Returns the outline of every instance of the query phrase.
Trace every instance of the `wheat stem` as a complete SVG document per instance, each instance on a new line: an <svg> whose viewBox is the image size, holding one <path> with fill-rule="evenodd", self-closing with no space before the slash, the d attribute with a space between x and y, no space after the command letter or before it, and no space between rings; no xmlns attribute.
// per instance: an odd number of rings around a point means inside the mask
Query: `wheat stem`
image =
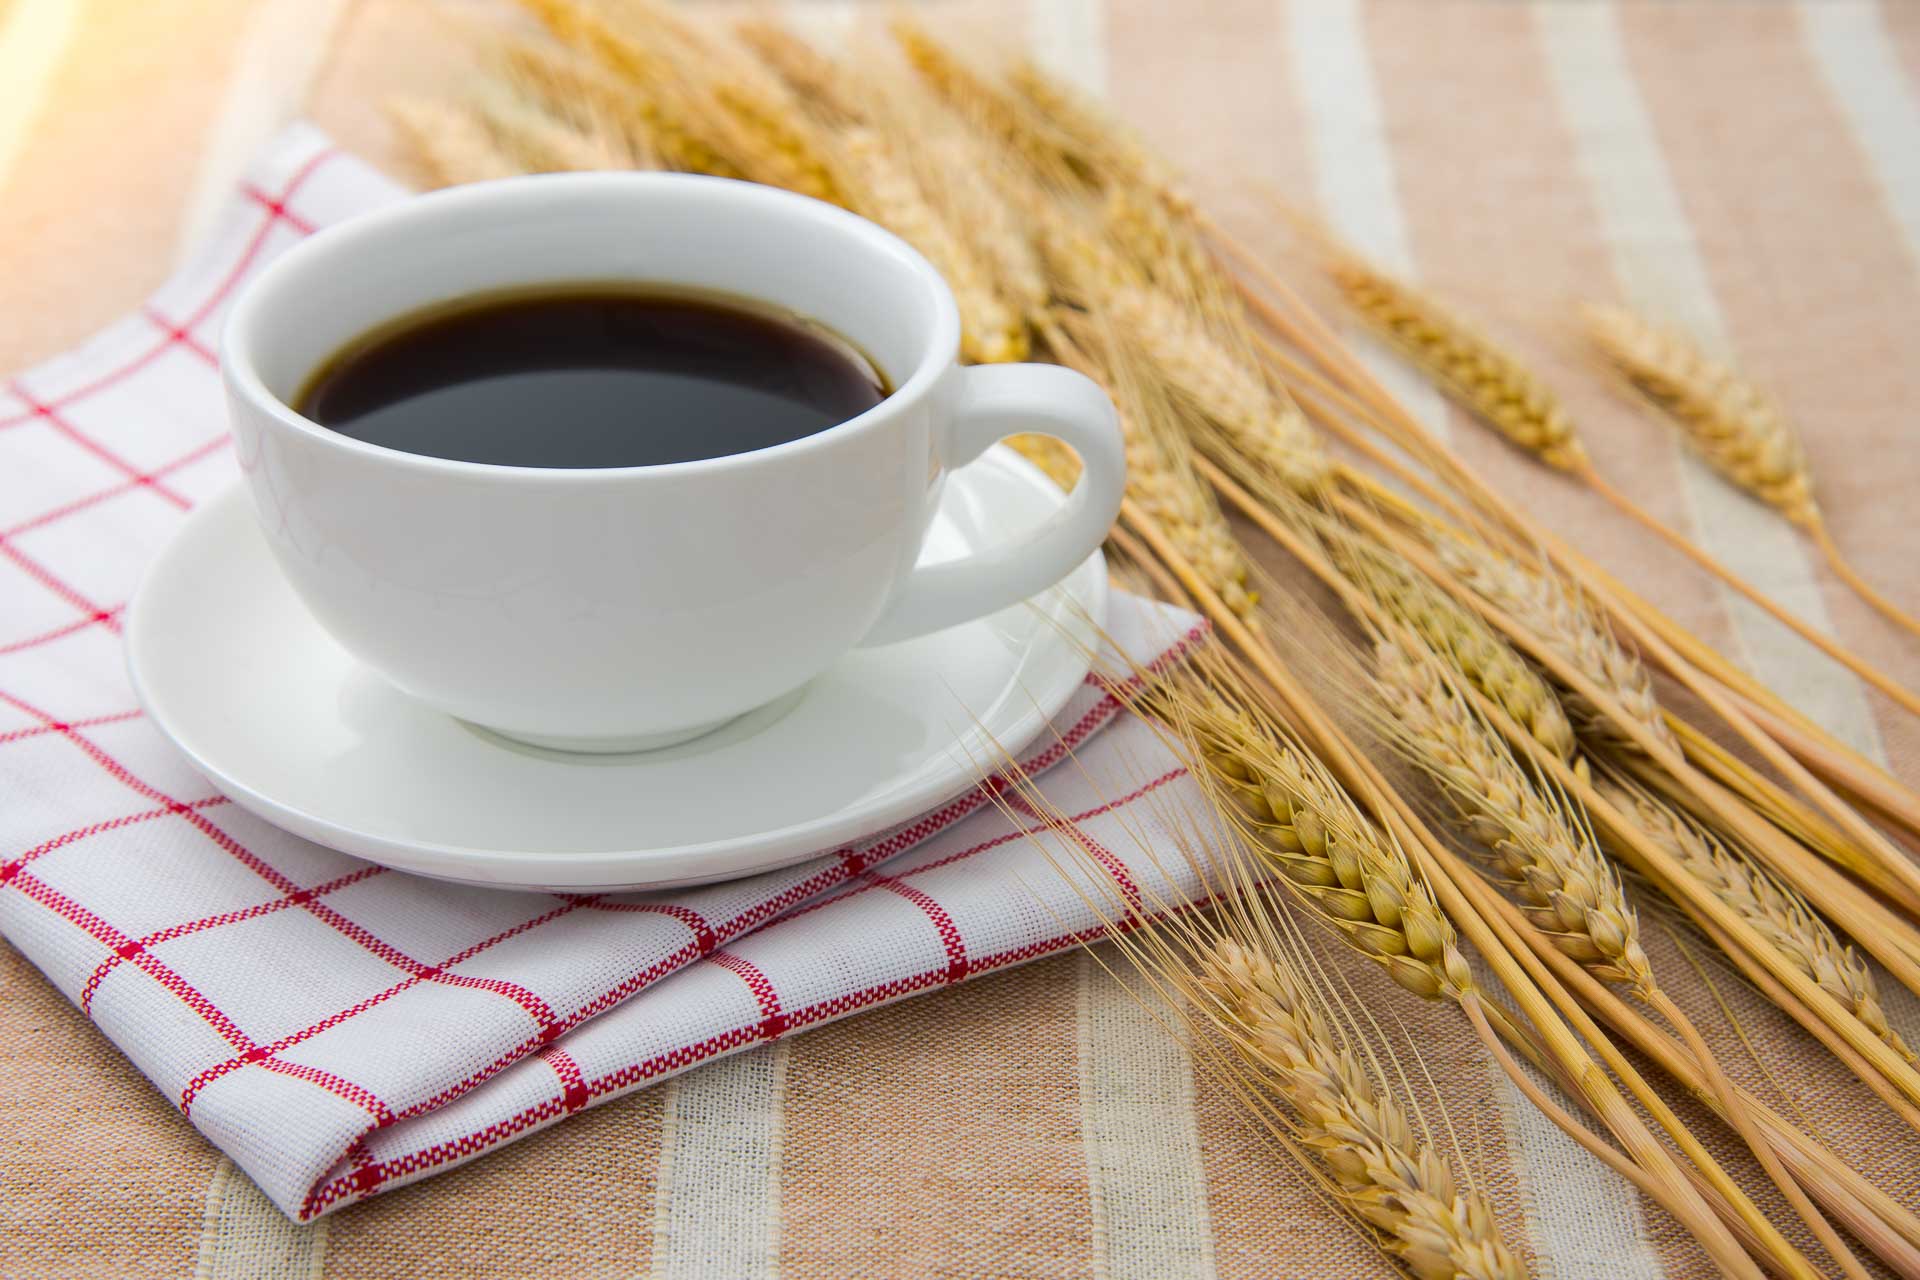
<svg viewBox="0 0 1920 1280"><path fill-rule="evenodd" d="M1615 873L1586 831L1571 820L1570 804L1536 786L1492 729L1477 718L1448 680L1439 661L1401 632L1376 643L1376 672L1393 736L1417 763L1433 775L1466 818L1468 831L1481 843L1537 928L1602 980L1624 983L1665 1017L1687 1041L1715 1091L1727 1105L1727 1118L1810 1229L1849 1275L1866 1274L1781 1163L1766 1135L1751 1119L1692 1022L1659 987L1637 939L1637 924ZM1536 748L1535 758L1552 758L1560 773L1574 777L1557 758ZM1502 731L1522 732L1509 721Z"/></svg>
<svg viewBox="0 0 1920 1280"><path fill-rule="evenodd" d="M1744 920L1898 1053L1912 1063L1914 1055L1888 1023L1870 972L1851 948L1843 946L1828 927L1802 899L1701 825L1642 789L1616 776L1602 779L1601 792L1618 809L1634 818L1642 830L1673 858L1741 915Z"/></svg>
<svg viewBox="0 0 1920 1280"><path fill-rule="evenodd" d="M1123 518L1170 570L1256 670L1348 788L1368 805L1415 859L1416 869L1431 883L1443 910L1455 921L1515 999L1578 1094L1650 1176L1649 1195L1677 1218L1727 1274L1755 1278L1760 1274L1740 1244L1583 1049L1561 1017L1569 1019L1609 1060L1609 1064L1650 1107L1660 1107L1658 1096L1609 1043L1503 918L1481 914L1460 884L1451 855L1273 654L1220 600L1142 513L1123 504ZM1744 1197L1731 1184L1717 1184L1722 1209L1733 1214ZM1691 1135L1676 1121L1675 1141L1692 1142ZM1708 1157L1701 1168L1711 1176L1719 1169ZM1755 1210L1761 1231L1773 1230Z"/></svg>
<svg viewBox="0 0 1920 1280"><path fill-rule="evenodd" d="M1287 1101L1299 1127L1299 1139L1320 1157L1353 1210L1385 1234L1391 1252L1416 1276L1438 1280L1449 1277L1495 1280L1524 1273L1498 1236L1489 1207L1477 1193L1458 1191L1446 1162L1418 1138L1401 1105L1373 1079L1358 1056L1340 1044L1297 974L1276 959L1223 938L1200 957L1200 985L1222 1005L1247 1041L1267 1086Z"/></svg>

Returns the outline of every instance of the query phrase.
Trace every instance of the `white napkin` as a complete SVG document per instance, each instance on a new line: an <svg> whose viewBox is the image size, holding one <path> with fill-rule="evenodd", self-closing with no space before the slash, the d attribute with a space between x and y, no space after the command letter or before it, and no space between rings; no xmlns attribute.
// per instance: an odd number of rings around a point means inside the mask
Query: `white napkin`
<svg viewBox="0 0 1920 1280"><path fill-rule="evenodd" d="M224 800L139 714L122 668L118 616L147 561L195 503L234 479L214 352L224 307L247 276L312 229L404 196L400 189L304 126L284 135L256 166L205 252L138 312L0 390L0 930L290 1215L304 1220L457 1164L572 1113L742 1047L1059 950L1098 932L1097 916L1050 858L1051 836L1028 837L983 788L903 826L781 872L668 895L562 896L462 888L387 871L279 832ZM1073 754L1074 765L1045 775L1048 801L1080 821L1078 844L1151 902L1188 893L1139 853L1138 838L1165 835L1155 815L1192 807L1191 784L1148 730L1090 682L1028 753L1031 771ZM1131 660L1154 661L1191 630L1192 618L1119 595L1108 628Z"/></svg>

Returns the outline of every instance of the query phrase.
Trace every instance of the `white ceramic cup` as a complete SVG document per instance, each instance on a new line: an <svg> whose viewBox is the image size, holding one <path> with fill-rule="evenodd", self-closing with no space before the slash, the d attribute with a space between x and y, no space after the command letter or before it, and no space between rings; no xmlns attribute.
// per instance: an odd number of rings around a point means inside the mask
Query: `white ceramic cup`
<svg viewBox="0 0 1920 1280"><path fill-rule="evenodd" d="M515 178L421 196L323 232L289 251L245 288L225 325L222 363L239 455L261 526L282 569L319 622L355 657L425 704L519 740L571 751L637 751L685 740L799 688L852 647L910 638L1009 606L1057 582L1101 543L1122 498L1125 459L1112 405L1094 382L1047 364L959 367L957 306L938 272L896 236L840 208L763 186L688 175L607 173ZM693 286L760 300L821 322L872 356L896 390L877 406L827 431L757 451L662 466L545 470L406 454L324 429L288 405L318 366L363 333L426 305L515 286L610 280ZM1056 435L1082 457L1084 474L1061 512L1031 535L962 561L914 567L946 473L1016 431Z"/></svg>

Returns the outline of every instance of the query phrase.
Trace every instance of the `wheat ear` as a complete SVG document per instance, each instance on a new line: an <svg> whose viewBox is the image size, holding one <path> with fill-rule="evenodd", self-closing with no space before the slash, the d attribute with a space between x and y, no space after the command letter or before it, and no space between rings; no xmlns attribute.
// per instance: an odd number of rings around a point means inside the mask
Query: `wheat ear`
<svg viewBox="0 0 1920 1280"><path fill-rule="evenodd" d="M1591 679L1660 742L1677 755L1684 754L1666 719L1649 673L1637 655L1621 644L1603 617L1544 567L1538 570L1525 567L1486 544L1435 531L1429 541L1440 563L1467 587L1533 633L1544 644ZM1631 743L1616 729L1610 728L1607 718L1576 693L1563 692L1563 703L1583 731L1614 747L1631 748Z"/></svg>
<svg viewBox="0 0 1920 1280"><path fill-rule="evenodd" d="M1433 298L1350 253L1335 252L1327 269L1352 309L1452 397L1515 444L1559 469L1581 470L1587 460L1571 421L1553 392L1516 357Z"/></svg>
<svg viewBox="0 0 1920 1280"><path fill-rule="evenodd" d="M1050 182L1081 182L1085 175L1074 163L1069 146L1036 116L915 22L899 16L890 25L891 33L910 65L928 87L965 119L1025 162L1034 174Z"/></svg>
<svg viewBox="0 0 1920 1280"><path fill-rule="evenodd" d="M861 126L843 130L840 136L841 161L848 178L846 188L856 209L902 237L923 253L938 268L954 293L962 318L962 351L968 359L985 363L1023 360L1029 351L1024 321L996 290L992 279L963 240L925 195L909 169L879 130Z"/></svg>
<svg viewBox="0 0 1920 1280"><path fill-rule="evenodd" d="M411 100L395 100L385 107L390 121L434 184L446 186L513 176L524 170L499 144L484 125L470 113L442 103Z"/></svg>
<svg viewBox="0 0 1920 1280"><path fill-rule="evenodd" d="M619 80L627 103L627 115L665 165L675 169L732 178L747 177L739 161L709 127L696 123L699 114L685 109L687 90L683 76L670 59L609 23L592 5L575 0L515 0L565 46L578 51Z"/></svg>
<svg viewBox="0 0 1920 1280"><path fill-rule="evenodd" d="M739 39L773 71L806 109L816 112L835 124L865 123L869 114L865 103L849 88L850 72L778 22L751 18L736 25L735 32Z"/></svg>
<svg viewBox="0 0 1920 1280"><path fill-rule="evenodd" d="M1035 191L1027 207L1057 293L1100 312L1148 358L1161 379L1193 412L1218 425L1238 449L1249 453L1296 492L1315 493L1326 481L1329 461L1297 410L1277 398L1257 372L1235 358L1175 301L1154 288L1107 241L1074 223Z"/></svg>
<svg viewBox="0 0 1920 1280"><path fill-rule="evenodd" d="M1384 636L1375 646L1377 684L1395 742L1438 783L1464 819L1466 830L1489 856L1497 873L1514 891L1529 918L1565 952L1606 980L1624 983L1642 992L1654 990L1650 965L1638 941L1637 921L1616 873L1585 830L1576 828L1566 812L1537 787L1495 732L1482 722L1451 686L1438 659L1409 635Z"/></svg>
<svg viewBox="0 0 1920 1280"><path fill-rule="evenodd" d="M1108 322L1089 316L1066 314L1047 334L1055 357L1102 383L1116 402L1126 450L1128 498L1153 519L1235 613L1250 624L1258 598L1250 586L1251 568L1209 489L1194 470L1185 437L1176 420L1177 411L1160 383L1145 375L1127 337Z"/></svg>
<svg viewBox="0 0 1920 1280"><path fill-rule="evenodd" d="M1588 331L1596 346L1638 391L1676 423L1696 453L1733 484L1778 511L1809 534L1835 571L1865 602L1908 631L1920 634L1920 619L1899 607L1860 575L1846 559L1827 528L1814 495L1811 473L1800 441L1778 400L1730 367L1711 358L1684 334L1655 326L1624 308L1588 307Z"/></svg>
<svg viewBox="0 0 1920 1280"><path fill-rule="evenodd" d="M1526 1273L1498 1236L1489 1205L1475 1192L1458 1190L1447 1162L1419 1137L1404 1108L1368 1071L1361 1057L1339 1040L1308 988L1290 964L1222 937L1199 956L1199 986L1219 1004L1242 1056L1250 1060L1259 1082L1285 1100L1295 1121L1297 1140L1321 1160L1346 1205L1380 1232L1388 1249L1412 1274L1425 1280L1515 1280Z"/></svg>
<svg viewBox="0 0 1920 1280"><path fill-rule="evenodd" d="M1527 916L1566 954L1604 981L1619 981L1668 1020L1689 1044L1733 1125L1799 1217L1848 1276L1865 1277L1860 1264L1793 1177L1690 1019L1658 985L1637 937L1637 922L1614 870L1598 847L1582 811L1527 775L1499 735L1475 714L1451 683L1439 659L1405 631L1376 643L1376 675L1393 739L1442 786L1501 876L1509 881Z"/></svg>
<svg viewBox="0 0 1920 1280"><path fill-rule="evenodd" d="M1871 973L1852 947L1843 944L1806 901L1699 823L1644 789L1617 776L1599 779L1600 791L1618 809L1633 816L1643 831L1737 912L1769 942L1894 1049L1912 1062L1916 1057L1888 1023Z"/></svg>
<svg viewBox="0 0 1920 1280"><path fill-rule="evenodd" d="M1572 759L1576 748L1575 734L1559 699L1547 682L1520 654L1477 615L1431 583L1401 557L1343 531L1325 542L1331 560L1388 616L1414 630L1434 651L1444 654L1474 686L1499 705L1537 741L1563 759Z"/></svg>
<svg viewBox="0 0 1920 1280"><path fill-rule="evenodd" d="M1810 527L1820 521L1802 448L1776 401L1726 366L1710 359L1685 336L1656 327L1621 307L1592 307L1587 310L1588 333L1598 348L1641 393L1670 416L1699 455L1729 481L1801 525Z"/></svg>
<svg viewBox="0 0 1920 1280"><path fill-rule="evenodd" d="M1232 804L1242 834L1253 851L1358 951L1382 965L1398 984L1425 998L1459 997L1473 988L1473 979L1452 925L1398 843L1366 817L1308 750L1205 683L1178 686L1177 706L1156 708L1161 718L1175 722L1204 767L1202 780Z"/></svg>

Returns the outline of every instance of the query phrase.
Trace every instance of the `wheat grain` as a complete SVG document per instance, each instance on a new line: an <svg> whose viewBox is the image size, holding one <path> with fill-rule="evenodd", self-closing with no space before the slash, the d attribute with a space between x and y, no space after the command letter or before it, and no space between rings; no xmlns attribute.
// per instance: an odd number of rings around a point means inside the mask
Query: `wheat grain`
<svg viewBox="0 0 1920 1280"><path fill-rule="evenodd" d="M870 116L866 105L851 88L853 73L777 22L754 18L737 24L734 30L741 41L779 77L801 105L837 125L865 123Z"/></svg>
<svg viewBox="0 0 1920 1280"><path fill-rule="evenodd" d="M1857 1017L1891 1047L1913 1062L1914 1055L1888 1023L1871 973L1852 947L1843 944L1806 901L1699 823L1638 786L1610 776L1597 783L1610 804L1633 817L1644 832L1747 921L1767 941Z"/></svg>
<svg viewBox="0 0 1920 1280"><path fill-rule="evenodd" d="M629 115L663 163L674 169L733 178L746 177L741 165L714 137L712 129L695 126L697 116L682 107L688 93L684 78L670 60L612 26L592 8L575 0L517 0L521 7L543 24L560 43L576 50L619 78L625 91Z"/></svg>
<svg viewBox="0 0 1920 1280"><path fill-rule="evenodd" d="M441 103L398 99L386 105L387 116L433 182L445 186L512 176L522 171L511 156L504 151L481 122L471 114Z"/></svg>
<svg viewBox="0 0 1920 1280"><path fill-rule="evenodd" d="M1022 360L1029 352L1024 322L995 290L991 280L966 245L924 195L906 166L900 163L879 131L862 126L843 131L840 141L842 161L857 210L907 240L933 263L953 290L962 318L962 351L968 359L986 363Z"/></svg>
<svg viewBox="0 0 1920 1280"><path fill-rule="evenodd" d="M1430 542L1441 564L1463 584L1524 626L1557 654L1590 678L1659 742L1678 756L1684 753L1667 722L1650 675L1637 655L1620 644L1608 623L1571 589L1543 568L1537 571L1523 566L1485 544L1437 533ZM1562 690L1563 704L1584 732L1612 747L1637 750L1627 736L1577 693Z"/></svg>
<svg viewBox="0 0 1920 1280"><path fill-rule="evenodd" d="M1203 780L1242 816L1241 831L1254 851L1357 950L1384 966L1396 983L1426 998L1462 996L1474 986L1451 923L1397 842L1366 818L1311 754L1219 691L1217 680L1167 685L1153 691L1144 705L1162 720L1176 726Z"/></svg>
<svg viewBox="0 0 1920 1280"><path fill-rule="evenodd" d="M1564 952L1605 980L1623 982L1644 993L1655 990L1649 964L1638 940L1636 920L1616 874L1587 831L1527 775L1495 732L1478 719L1448 682L1439 659L1405 632L1382 638L1375 646L1377 686L1388 714L1387 729L1409 757L1436 780L1465 821L1466 830L1487 853L1497 874L1511 886L1530 919Z"/></svg>
<svg viewBox="0 0 1920 1280"><path fill-rule="evenodd" d="M1381 547L1363 543L1351 534L1340 534L1324 541L1331 559L1388 615L1413 629L1436 652L1446 657L1478 690L1499 705L1539 743L1563 759L1572 759L1578 742L1558 696L1535 669L1477 615L1446 594L1404 560Z"/></svg>
<svg viewBox="0 0 1920 1280"><path fill-rule="evenodd" d="M1777 401L1730 368L1711 359L1684 335L1655 327L1625 309L1595 306L1587 311L1588 333L1603 353L1640 392L1674 419L1698 454L1734 484L1803 526L1818 525L1819 516L1802 448Z"/></svg>
<svg viewBox="0 0 1920 1280"><path fill-rule="evenodd" d="M1127 464L1127 496L1147 513L1234 613L1252 624L1257 595L1249 588L1250 568L1211 492L1193 468L1188 440L1165 388L1149 374L1133 340L1107 319L1066 313L1049 334L1059 346L1056 355L1102 383L1114 400L1121 424Z"/></svg>
<svg viewBox="0 0 1920 1280"><path fill-rule="evenodd" d="M1067 146L1034 116L915 23L901 16L890 24L891 33L913 69L931 89L973 125L1025 161L1034 174L1053 182L1081 181L1085 178L1073 161Z"/></svg>
<svg viewBox="0 0 1920 1280"><path fill-rule="evenodd" d="M1199 985L1224 1011L1237 1050L1251 1063L1260 1082L1285 1100L1293 1116L1297 1140L1323 1162L1346 1205L1380 1232L1389 1251L1422 1280L1514 1278L1525 1273L1499 1237L1488 1205L1476 1192L1458 1190L1448 1162L1419 1137L1402 1104L1371 1075L1360 1056L1343 1044L1292 966L1224 937L1199 955Z"/></svg>
<svg viewBox="0 0 1920 1280"><path fill-rule="evenodd" d="M1328 271L1354 310L1453 398L1512 441L1558 469L1580 469L1586 460L1572 423L1552 391L1513 356L1435 300L1349 253L1335 253Z"/></svg>

